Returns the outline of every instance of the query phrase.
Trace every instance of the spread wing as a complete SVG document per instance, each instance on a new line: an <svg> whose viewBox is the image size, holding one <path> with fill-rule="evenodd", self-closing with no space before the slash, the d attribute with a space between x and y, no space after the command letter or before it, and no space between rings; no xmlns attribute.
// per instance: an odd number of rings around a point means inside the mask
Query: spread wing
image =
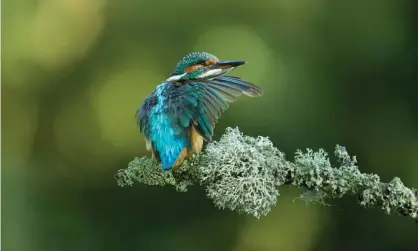
<svg viewBox="0 0 418 251"><path fill-rule="evenodd" d="M237 77L223 76L210 80L190 80L185 82L178 86L173 84L166 92L168 104L167 108L172 119L172 125L179 134L187 128L193 123L198 132L207 140L211 140L216 122L224 111L230 107L228 103L236 100L238 96L244 94L248 96L255 97L262 95L262 89Z"/></svg>

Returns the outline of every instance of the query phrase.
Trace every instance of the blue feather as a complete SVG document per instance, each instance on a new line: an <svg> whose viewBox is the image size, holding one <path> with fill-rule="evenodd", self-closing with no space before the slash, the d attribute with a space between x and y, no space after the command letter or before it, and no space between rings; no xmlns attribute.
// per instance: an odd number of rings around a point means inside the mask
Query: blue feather
<svg viewBox="0 0 418 251"><path fill-rule="evenodd" d="M167 170L171 168L177 159L181 152L183 148L187 147L188 143L188 135L177 135L172 125L171 120L166 114L162 113L157 113L153 112L155 113L151 113L150 120L150 140L153 148L155 152L157 152L161 162L163 170Z"/></svg>

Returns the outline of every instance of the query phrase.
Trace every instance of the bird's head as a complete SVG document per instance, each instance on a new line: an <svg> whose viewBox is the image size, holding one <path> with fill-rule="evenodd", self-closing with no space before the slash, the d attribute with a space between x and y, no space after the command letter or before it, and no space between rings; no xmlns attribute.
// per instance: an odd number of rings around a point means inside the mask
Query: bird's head
<svg viewBox="0 0 418 251"><path fill-rule="evenodd" d="M174 71L170 75L167 81L180 81L190 79L211 79L225 74L236 67L244 64L247 62L238 60L228 61L221 61L215 56L206 52L192 52L184 57L178 62Z"/></svg>

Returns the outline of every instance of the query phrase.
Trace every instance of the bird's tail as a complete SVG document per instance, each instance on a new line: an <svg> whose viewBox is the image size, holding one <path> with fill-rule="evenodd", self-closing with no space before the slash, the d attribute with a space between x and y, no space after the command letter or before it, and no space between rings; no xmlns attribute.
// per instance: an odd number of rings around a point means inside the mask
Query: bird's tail
<svg viewBox="0 0 418 251"><path fill-rule="evenodd" d="M169 170L177 167L181 165L183 161L191 157L193 153L201 151L203 146L203 137L201 136L193 125L188 128L184 128L184 133L181 134L181 136L175 136L166 141L163 145L154 143L147 140L146 143L149 148L152 152L154 157L161 165L161 170Z"/></svg>
<svg viewBox="0 0 418 251"><path fill-rule="evenodd" d="M176 168L180 166L183 162L185 160L191 157L193 153L201 152L203 145L203 138L192 124L189 128L185 128L186 133L185 131L184 135L186 135L185 143L181 148L176 151L180 153L174 158L166 155L171 155L169 154L163 153L161 157L160 156L162 168L164 170L168 170L172 168Z"/></svg>

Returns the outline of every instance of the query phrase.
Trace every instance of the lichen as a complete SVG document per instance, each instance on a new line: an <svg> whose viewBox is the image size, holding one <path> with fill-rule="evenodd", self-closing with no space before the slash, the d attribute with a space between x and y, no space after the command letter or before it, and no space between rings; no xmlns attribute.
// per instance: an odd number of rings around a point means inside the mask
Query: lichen
<svg viewBox="0 0 418 251"><path fill-rule="evenodd" d="M361 173L357 165L356 157L351 157L343 146L336 145L334 153L337 159L334 167L324 149L314 150L296 151L294 162L287 161L284 154L275 147L268 137L252 137L243 135L238 129L227 128L226 132L221 138L219 142L214 141L208 144L204 152L193 156L178 168L168 171L161 171L160 167L153 159L146 157L136 158L130 162L127 169L119 170L115 177L120 186L133 185L134 181L149 185L172 185L179 191L185 192L191 185L201 185L206 187L207 195L217 207L229 209L259 217L267 214L276 203L279 195L278 186L289 185L305 188L309 191L298 197L308 202L318 202L325 204L326 199L339 198L345 195L355 195L359 200L359 204L365 207L377 207L389 214L393 212L418 219L418 190L406 187L399 178L395 178L389 183L382 183L378 175Z"/></svg>
<svg viewBox="0 0 418 251"><path fill-rule="evenodd" d="M176 190L182 192L186 192L188 187L195 183L196 175L194 167L194 162L197 158L196 156L189 161L185 161L181 167L173 171L162 171L160 165L153 159L149 157L137 157L129 163L128 168L119 170L115 175L118 185L122 187L127 186L133 186L134 181L151 186L163 186L170 185L175 186Z"/></svg>
<svg viewBox="0 0 418 251"><path fill-rule="evenodd" d="M270 210L271 206L275 205L279 194L276 187L277 183L274 173L277 167L281 165L285 162L284 156L272 143L267 137L258 137L256 138L245 136L236 129L228 128L226 132L222 137L219 142L210 143L206 148L205 155L199 167L202 181L207 184L207 196L213 200L216 206L254 215L256 217L267 214Z"/></svg>

